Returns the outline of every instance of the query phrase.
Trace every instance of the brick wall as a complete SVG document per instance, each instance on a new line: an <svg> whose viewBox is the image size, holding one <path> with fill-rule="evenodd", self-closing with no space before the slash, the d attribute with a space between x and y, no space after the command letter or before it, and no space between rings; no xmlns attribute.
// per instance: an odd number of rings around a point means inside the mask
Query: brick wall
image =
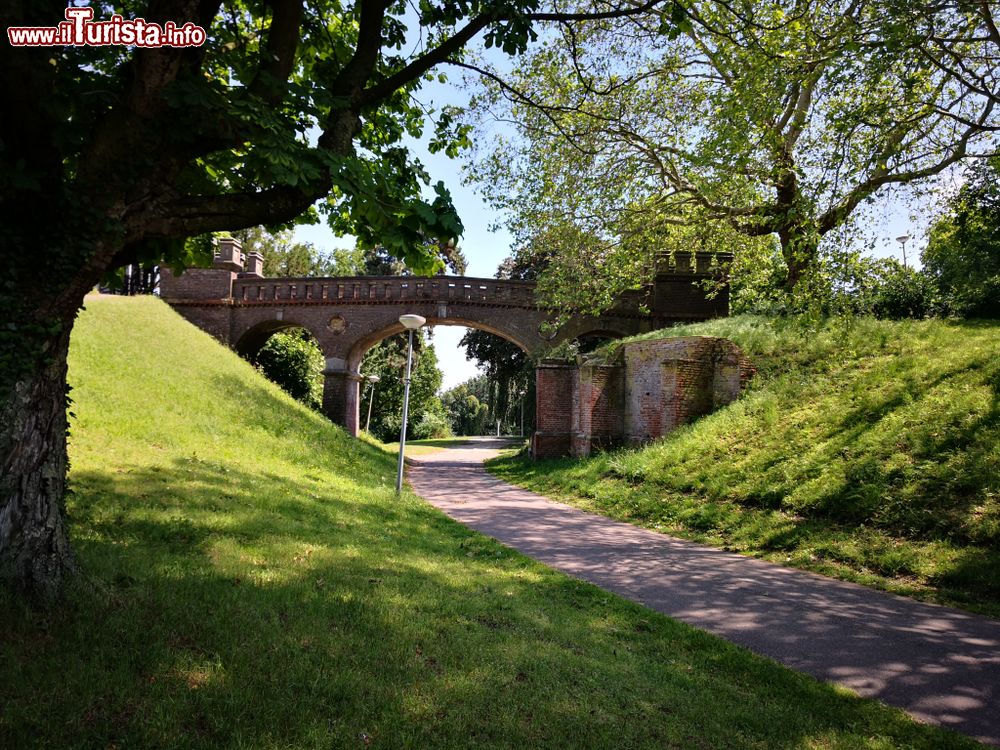
<svg viewBox="0 0 1000 750"><path fill-rule="evenodd" d="M571 451L574 423L578 417L578 370L575 365L565 363L542 360L536 370L536 431L533 437L531 451L534 459L568 455Z"/></svg>
<svg viewBox="0 0 1000 750"><path fill-rule="evenodd" d="M577 365L544 361L537 370L538 420L539 427L533 441L533 454L537 459L559 455L587 456L594 450L625 443L638 444L653 440L736 399L753 375L753 367L736 345L727 340L711 337L678 337L636 342L623 346L612 363L587 362Z"/></svg>
<svg viewBox="0 0 1000 750"><path fill-rule="evenodd" d="M172 302L176 300L229 300L231 293L232 285L237 274L230 270L214 268L207 269L195 268L188 269L176 276L169 267L161 269L160 287L162 299Z"/></svg>
<svg viewBox="0 0 1000 750"><path fill-rule="evenodd" d="M624 385L624 370L621 366L586 363L578 368L577 416L575 421L571 451L572 455L582 456L589 455L594 449L606 449L622 442L624 420L622 409L622 400Z"/></svg>

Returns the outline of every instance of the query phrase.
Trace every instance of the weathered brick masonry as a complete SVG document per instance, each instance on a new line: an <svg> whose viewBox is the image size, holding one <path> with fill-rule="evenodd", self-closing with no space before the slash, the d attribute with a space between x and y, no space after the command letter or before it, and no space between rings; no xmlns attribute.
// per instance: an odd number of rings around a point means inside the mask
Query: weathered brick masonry
<svg viewBox="0 0 1000 750"><path fill-rule="evenodd" d="M536 304L534 282L444 276L411 277L263 278L261 256L255 252L244 256L236 239L221 239L212 269L191 269L176 275L166 268L161 275L161 296L187 319L246 356L254 354L274 332L293 327L305 328L317 339L326 359L323 407L329 417L355 435L358 430L360 365L365 352L380 340L404 330L398 319L403 312L425 316L429 325L460 325L488 331L510 340L536 360L560 342L595 333L614 338L630 336L676 323L708 319L728 314L728 291L724 286L716 296L706 296L701 283L720 277L710 255L681 253L662 263L652 285L622 294L616 304L600 317L578 316L552 332L548 325L550 313ZM573 367L542 362L539 366L535 448L539 455L586 454L593 448L621 441L629 432L627 382L620 364ZM693 383L709 371L696 370L682 382ZM685 405L680 411L697 411L697 405ZM684 393L695 393L689 385L683 386Z"/></svg>
<svg viewBox="0 0 1000 750"><path fill-rule="evenodd" d="M754 372L753 366L736 345L727 340L713 337L679 337L639 341L620 346L611 362L584 360L578 364L549 360L541 362L537 371L536 402L549 404L532 444L532 454L537 458L565 455L586 456L596 449L622 444L638 444L655 439L736 399Z"/></svg>

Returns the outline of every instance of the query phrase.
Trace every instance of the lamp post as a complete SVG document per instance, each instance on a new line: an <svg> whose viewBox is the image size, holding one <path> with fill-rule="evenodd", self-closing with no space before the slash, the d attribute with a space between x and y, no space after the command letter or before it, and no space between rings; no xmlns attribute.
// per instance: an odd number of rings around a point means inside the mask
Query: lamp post
<svg viewBox="0 0 1000 750"><path fill-rule="evenodd" d="M374 397L375 384L380 381L380 376L372 374L364 377L371 385L369 393L369 407L366 420L365 433L369 432L370 421Z"/></svg>
<svg viewBox="0 0 1000 750"><path fill-rule="evenodd" d="M424 317L413 314L405 314L399 317L399 321L409 333L407 360L404 385L404 397L397 469L396 494L401 494L403 477L404 453L407 427L408 405L411 375L413 340L414 331L422 327L426 322Z"/></svg>
<svg viewBox="0 0 1000 750"><path fill-rule="evenodd" d="M896 238L898 242L900 242L902 249L903 267L907 268L906 243L912 236L905 234Z"/></svg>
<svg viewBox="0 0 1000 750"><path fill-rule="evenodd" d="M523 438L524 436L524 401L526 394L526 390L520 392L520 437Z"/></svg>

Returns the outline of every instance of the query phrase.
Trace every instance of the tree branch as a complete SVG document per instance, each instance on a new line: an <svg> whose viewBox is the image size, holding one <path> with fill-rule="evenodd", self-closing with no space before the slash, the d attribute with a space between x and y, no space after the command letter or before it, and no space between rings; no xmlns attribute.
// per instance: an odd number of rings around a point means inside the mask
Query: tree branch
<svg viewBox="0 0 1000 750"><path fill-rule="evenodd" d="M331 188L331 182L325 179L300 187L282 186L254 193L234 193L216 196L188 195L166 200L128 218L125 223L126 229L123 244L156 238L173 238L190 236L227 229L235 230L263 224L279 224L293 220L317 200L328 194Z"/></svg>
<svg viewBox="0 0 1000 750"><path fill-rule="evenodd" d="M301 0L269 0L269 4L272 8L272 20L257 72L249 86L250 93L271 104L275 104L280 101L284 92L283 84L291 74L293 70L303 16L303 8Z"/></svg>

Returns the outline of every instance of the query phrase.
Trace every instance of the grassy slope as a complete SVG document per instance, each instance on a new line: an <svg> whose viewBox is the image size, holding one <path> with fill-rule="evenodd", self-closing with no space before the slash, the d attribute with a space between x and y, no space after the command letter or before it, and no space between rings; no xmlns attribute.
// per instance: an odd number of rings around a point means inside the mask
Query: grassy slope
<svg viewBox="0 0 1000 750"><path fill-rule="evenodd" d="M33 612L0 590L0 747L225 747L258 748L544 747L915 748L971 747L973 743L818 683L529 561L443 517L410 494L393 497L393 457L347 436L267 383L243 363L153 299L90 301L74 336L70 369L76 403L71 442L73 495L68 506L75 547L95 586L79 590L65 608L52 613Z"/></svg>
<svg viewBox="0 0 1000 750"><path fill-rule="evenodd" d="M719 335L738 342L761 369L751 391L736 403L643 449L618 451L580 462L567 460L535 464L508 457L492 463L491 470L509 480L611 516L738 551L883 588L1000 616L1000 383L1000 323L833 321L811 325L803 321L739 317L684 327L674 335Z"/></svg>

